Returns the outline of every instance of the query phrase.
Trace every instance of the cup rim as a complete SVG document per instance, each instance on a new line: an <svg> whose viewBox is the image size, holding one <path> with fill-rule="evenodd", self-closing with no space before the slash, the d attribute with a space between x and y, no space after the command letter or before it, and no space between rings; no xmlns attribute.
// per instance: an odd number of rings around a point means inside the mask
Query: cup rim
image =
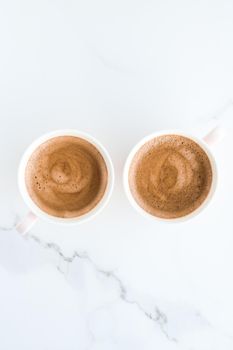
<svg viewBox="0 0 233 350"><path fill-rule="evenodd" d="M123 185L126 196L134 209L143 216L157 221L169 223L174 223L183 222L192 218L199 214L203 209L207 207L213 196L215 192L217 184L218 175L216 162L212 152L208 144L204 140L193 135L187 132L182 131L175 129L170 129L166 130L158 131L145 136L136 143L131 150L128 155L126 159L123 171ZM137 203L132 194L129 185L128 177L129 171L130 166L133 158L139 149L147 142L159 136L163 136L164 135L175 135L187 137L195 142L204 150L208 157L210 161L212 170L212 181L210 189L208 194L200 206L190 213L185 215L181 217L173 218L162 218L149 213L145 210Z"/></svg>
<svg viewBox="0 0 233 350"><path fill-rule="evenodd" d="M33 141L26 149L21 157L18 169L18 185L20 193L25 203L29 208L37 217L42 219L48 222L57 223L65 225L79 224L85 222L89 221L102 211L108 203L113 191L114 183L114 169L112 161L110 156L106 148L96 138L85 132L74 129L61 129L49 132L42 135ZM84 139L89 142L96 147L103 157L107 167L108 175L107 185L103 196L96 206L86 213L82 215L76 217L70 218L63 218L54 216L47 213L40 208L35 203L31 198L26 187L25 178L25 171L27 163L30 157L37 147L48 140L60 136L70 136L79 137Z"/></svg>

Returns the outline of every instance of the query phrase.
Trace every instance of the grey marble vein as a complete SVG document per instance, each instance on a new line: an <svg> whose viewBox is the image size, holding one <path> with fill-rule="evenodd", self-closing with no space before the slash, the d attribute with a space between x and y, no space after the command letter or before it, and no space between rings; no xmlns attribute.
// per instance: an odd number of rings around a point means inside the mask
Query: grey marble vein
<svg viewBox="0 0 233 350"><path fill-rule="evenodd" d="M8 226L2 225L1 223L0 227L0 231L10 231L14 229L19 221L19 219L17 215L16 215L12 224Z"/></svg>
<svg viewBox="0 0 233 350"><path fill-rule="evenodd" d="M30 245L26 243L30 243L30 241L35 243L34 252L32 254L36 254L36 245L39 245L43 249L54 255L55 259L53 263L59 272L63 274L65 278L69 276L69 268L70 264L79 259L83 261L95 272L97 277L102 276L115 284L111 287L117 292L117 296L124 303L132 305L145 317L156 325L156 326L162 333L167 340L173 344L182 343L182 338L179 340L179 334L174 336L171 334L174 324L174 320L169 321L169 317L166 312L163 312L160 307L158 307L155 300L151 299L152 303L147 306L140 297L135 294L136 291L132 290L132 294L130 289L115 271L100 268L96 262L90 257L88 253L75 251L70 255L66 255L58 244L51 242L47 242L43 240L36 235L32 234L31 236L30 234L22 239L26 249L22 249L24 257L27 252L26 246L28 246L30 253L31 251ZM217 331L198 310L192 310L192 314L203 321L206 327L226 337L232 341L232 339L229 335ZM10 246L17 237L17 235L13 226L2 225L0 228L4 237L4 232L12 230L12 235L7 237L11 237ZM86 349L90 349L95 341L95 334L90 326L88 329L90 343ZM16 243L16 251L14 249L13 253L16 257L16 263L18 264L21 254L18 261L16 252L19 247ZM30 254L28 258L32 258ZM23 271L25 271L25 267L24 265ZM27 258L24 260L28 261Z"/></svg>
<svg viewBox="0 0 233 350"><path fill-rule="evenodd" d="M60 247L56 244L51 242L45 242L39 239L36 235L31 235L27 238L33 240L44 248L46 249L50 249L57 253L62 260L69 264L76 259L83 259L87 261L94 269L98 273L104 276L109 279L113 280L117 284L119 291L119 296L122 301L129 304L135 305L139 311L143 313L146 318L157 324L162 332L169 341L173 342L177 342L177 339L169 335L165 327L168 321L167 317L164 312L161 311L157 305L155 305L153 311L149 312L143 308L143 306L136 300L129 298L127 294L127 289L125 285L118 275L113 271L104 270L98 267L95 262L91 259L89 255L85 252L80 253L76 251L70 256L65 256L62 251ZM58 266L57 268L59 272L64 273Z"/></svg>

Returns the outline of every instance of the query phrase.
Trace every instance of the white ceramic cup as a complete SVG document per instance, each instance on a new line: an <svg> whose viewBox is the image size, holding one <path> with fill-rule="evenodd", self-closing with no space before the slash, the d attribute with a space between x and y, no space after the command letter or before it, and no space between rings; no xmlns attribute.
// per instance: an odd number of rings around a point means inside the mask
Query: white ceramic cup
<svg viewBox="0 0 233 350"><path fill-rule="evenodd" d="M112 162L110 157L107 151L103 145L93 137L85 133L77 131L78 130L69 129L67 130L60 130L49 133L42 136L33 142L26 150L21 159L18 171L18 183L20 192L25 202L30 210L26 217L16 225L17 231L22 234L26 234L30 230L33 225L39 218L51 222L64 225L79 224L87 221L91 219L101 212L108 202L112 193L114 182L114 170ZM74 136L82 138L86 140L96 147L103 157L107 167L108 179L106 189L104 194L102 198L99 202L93 209L86 213L80 216L72 218L61 218L50 215L44 211L39 208L31 198L28 193L25 181L25 171L27 163L30 157L37 147L46 141L57 136Z"/></svg>
<svg viewBox="0 0 233 350"><path fill-rule="evenodd" d="M123 174L123 183L125 192L128 199L131 204L135 210L144 216L152 218L156 220L167 222L181 222L191 218L195 216L203 210L208 204L212 198L216 188L217 184L217 168L215 158L211 150L212 146L223 137L223 131L220 127L216 127L202 139L196 137L187 133L174 130L167 130L156 132L145 137L136 144L133 148L129 154L125 163ZM146 211L137 203L132 194L129 185L129 171L131 163L135 155L142 146L149 141L159 136L166 135L179 135L184 136L196 142L206 153L210 161L212 169L213 176L210 190L206 198L202 204L196 209L192 212L184 216L177 218L166 219L155 216L151 214Z"/></svg>

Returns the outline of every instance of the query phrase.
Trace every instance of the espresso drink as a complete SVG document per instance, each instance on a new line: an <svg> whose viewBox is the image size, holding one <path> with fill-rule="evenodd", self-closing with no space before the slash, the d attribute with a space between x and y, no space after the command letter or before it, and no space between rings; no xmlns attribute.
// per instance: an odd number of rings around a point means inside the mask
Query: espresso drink
<svg viewBox="0 0 233 350"><path fill-rule="evenodd" d="M212 170L209 158L203 149L195 142L189 138L178 135L162 135L154 138L143 145L138 151L132 161L129 171L129 184L130 190L135 200L139 206L149 213L157 217L168 219L172 219L182 217L192 212L200 206L206 198L210 190L212 182Z"/></svg>
<svg viewBox="0 0 233 350"><path fill-rule="evenodd" d="M94 145L82 138L70 136L59 136L48 140L39 146L31 156L27 164L25 174L26 187L31 198L39 208L50 215L63 218L71 218L78 217L90 211L101 201L106 189L108 178L108 174L106 164L101 154Z"/></svg>

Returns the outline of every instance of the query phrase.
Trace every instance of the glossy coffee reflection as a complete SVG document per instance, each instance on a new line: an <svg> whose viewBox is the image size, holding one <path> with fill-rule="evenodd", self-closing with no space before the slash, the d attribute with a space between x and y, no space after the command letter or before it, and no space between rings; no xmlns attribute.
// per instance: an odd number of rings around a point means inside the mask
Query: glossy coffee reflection
<svg viewBox="0 0 233 350"><path fill-rule="evenodd" d="M26 167L25 176L26 187L31 198L40 209L53 216L64 218L71 218L78 217L87 213L97 206L103 197L106 189L108 178L108 174L107 167L102 155L95 146L83 138L74 136L58 136L48 140L40 145L32 154L29 159Z"/></svg>
<svg viewBox="0 0 233 350"><path fill-rule="evenodd" d="M205 200L209 193L212 182L212 170L210 161L205 151L194 141L186 137L179 135L163 135L154 138L143 145L136 153L130 165L128 178L130 191L138 205L147 212L157 217L168 219L180 218L191 213L199 207Z"/></svg>

